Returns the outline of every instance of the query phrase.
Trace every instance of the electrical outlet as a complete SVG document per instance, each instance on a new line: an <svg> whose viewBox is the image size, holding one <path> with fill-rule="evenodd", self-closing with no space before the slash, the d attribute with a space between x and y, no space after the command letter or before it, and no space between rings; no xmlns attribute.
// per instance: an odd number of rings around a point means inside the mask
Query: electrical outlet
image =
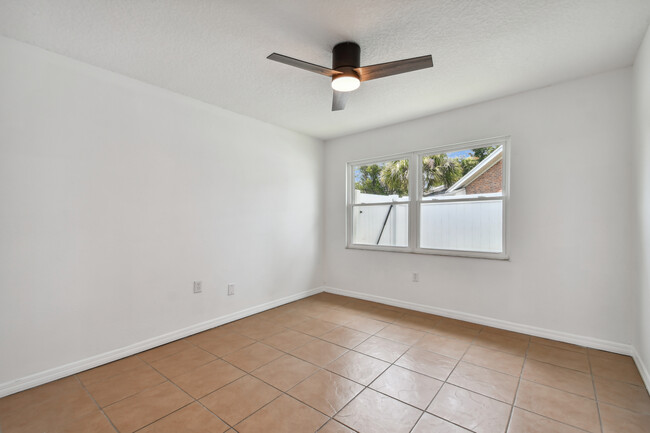
<svg viewBox="0 0 650 433"><path fill-rule="evenodd" d="M415 282L419 282L419 273L413 273L412 276L412 281Z"/></svg>
<svg viewBox="0 0 650 433"><path fill-rule="evenodd" d="M193 286L193 293L201 293L202 291L202 282L200 281L194 281Z"/></svg>
<svg viewBox="0 0 650 433"><path fill-rule="evenodd" d="M231 296L235 294L235 285L231 283L229 283L227 287L227 292L228 296Z"/></svg>

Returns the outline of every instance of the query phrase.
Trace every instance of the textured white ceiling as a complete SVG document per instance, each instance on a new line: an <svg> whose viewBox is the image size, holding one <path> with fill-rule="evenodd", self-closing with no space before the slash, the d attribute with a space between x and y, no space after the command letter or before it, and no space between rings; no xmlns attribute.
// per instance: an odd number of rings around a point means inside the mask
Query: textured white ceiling
<svg viewBox="0 0 650 433"><path fill-rule="evenodd" d="M320 0L0 0L0 33L4 35L249 116L319 138L331 138L570 79L630 65L650 20L650 0ZM342 112L331 112L331 90L329 79L265 59L273 51L329 67L332 48L336 43L350 40L360 44L362 66L432 53L434 68L364 83Z"/></svg>

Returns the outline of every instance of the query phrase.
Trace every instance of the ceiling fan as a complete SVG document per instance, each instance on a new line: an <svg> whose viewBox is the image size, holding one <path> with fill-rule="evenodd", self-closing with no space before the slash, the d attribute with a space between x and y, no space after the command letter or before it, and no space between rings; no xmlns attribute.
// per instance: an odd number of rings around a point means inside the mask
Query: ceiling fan
<svg viewBox="0 0 650 433"><path fill-rule="evenodd" d="M334 47L332 53L332 68L324 67L276 53L271 54L266 58L272 60L332 78L333 98L332 111L343 110L352 92L358 88L361 82L431 67L433 67L432 56L430 55L360 67L360 46L353 42L341 42Z"/></svg>

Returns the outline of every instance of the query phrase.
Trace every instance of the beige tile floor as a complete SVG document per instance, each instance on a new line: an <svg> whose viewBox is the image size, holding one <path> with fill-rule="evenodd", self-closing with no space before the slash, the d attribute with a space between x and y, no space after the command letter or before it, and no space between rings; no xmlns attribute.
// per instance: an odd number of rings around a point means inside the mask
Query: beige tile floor
<svg viewBox="0 0 650 433"><path fill-rule="evenodd" d="M342 433L354 431L376 433L494 432L523 433L551 432L635 433L650 432L650 398L632 359L625 356L364 301L323 293L144 352L70 377L0 399L0 432L5 433L144 432L148 433L301 432Z"/></svg>

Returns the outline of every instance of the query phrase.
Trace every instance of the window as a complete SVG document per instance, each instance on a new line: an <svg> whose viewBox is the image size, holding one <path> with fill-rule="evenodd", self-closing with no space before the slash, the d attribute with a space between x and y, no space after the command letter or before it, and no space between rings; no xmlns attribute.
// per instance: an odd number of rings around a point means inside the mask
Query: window
<svg viewBox="0 0 650 433"><path fill-rule="evenodd" d="M348 248L354 248L506 259L506 249L505 212L508 193L508 138L499 138L441 147L383 158L348 163L348 212L347 216Z"/></svg>

